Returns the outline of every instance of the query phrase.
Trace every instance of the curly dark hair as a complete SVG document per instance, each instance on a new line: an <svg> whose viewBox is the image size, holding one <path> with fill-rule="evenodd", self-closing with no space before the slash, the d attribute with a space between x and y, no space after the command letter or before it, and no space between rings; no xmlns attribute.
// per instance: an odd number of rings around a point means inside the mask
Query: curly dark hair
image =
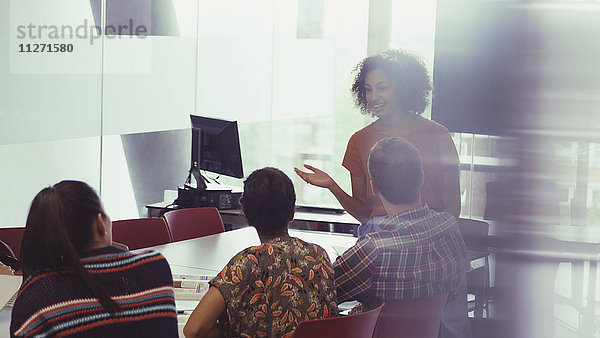
<svg viewBox="0 0 600 338"><path fill-rule="evenodd" d="M426 67L421 59L403 50L399 49L397 50L389 50L377 55L368 57L364 59L354 68L353 73L357 73L353 84L351 90L355 99L355 104L361 111L364 115L372 115L368 108L366 97L365 80L367 73L374 69L381 69L388 75L395 86L395 93L400 100L400 103L407 113L422 114L429 104L428 98L432 90L432 84Z"/></svg>
<svg viewBox="0 0 600 338"><path fill-rule="evenodd" d="M255 171L244 181L244 190L241 200L242 208L249 224L255 228L259 234L273 237L282 233L286 228L295 208L296 197L293 184L288 176L279 169L270 167L266 167Z"/></svg>

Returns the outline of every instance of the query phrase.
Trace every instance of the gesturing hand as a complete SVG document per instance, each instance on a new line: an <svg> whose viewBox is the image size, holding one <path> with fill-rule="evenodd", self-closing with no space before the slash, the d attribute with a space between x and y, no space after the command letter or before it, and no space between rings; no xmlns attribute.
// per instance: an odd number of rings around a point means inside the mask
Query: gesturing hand
<svg viewBox="0 0 600 338"><path fill-rule="evenodd" d="M294 168L294 171L306 182L312 185L325 188L329 188L333 186L335 182L327 173L317 168L305 164L304 167L313 172L306 172L302 171L297 168Z"/></svg>

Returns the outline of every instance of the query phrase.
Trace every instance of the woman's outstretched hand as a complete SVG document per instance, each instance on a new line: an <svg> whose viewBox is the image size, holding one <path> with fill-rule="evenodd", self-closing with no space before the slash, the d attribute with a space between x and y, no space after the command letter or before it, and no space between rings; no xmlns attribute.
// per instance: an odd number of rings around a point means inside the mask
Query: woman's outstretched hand
<svg viewBox="0 0 600 338"><path fill-rule="evenodd" d="M304 172L297 168L294 168L294 171L306 182L312 185L325 188L330 188L335 185L335 181L325 172L317 168L305 164L304 167L313 172Z"/></svg>

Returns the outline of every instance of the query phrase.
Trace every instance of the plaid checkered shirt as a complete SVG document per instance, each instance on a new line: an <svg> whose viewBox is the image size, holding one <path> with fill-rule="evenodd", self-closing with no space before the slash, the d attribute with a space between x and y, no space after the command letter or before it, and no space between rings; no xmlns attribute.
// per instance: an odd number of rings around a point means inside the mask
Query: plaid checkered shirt
<svg viewBox="0 0 600 338"><path fill-rule="evenodd" d="M444 292L453 290L468 268L467 250L455 218L448 213L432 211L425 203L423 207L407 211L388 218L380 226L384 231L367 234L359 238L356 244L341 255L334 264L338 303L350 300L358 300L369 308L387 299L408 299L432 296Z"/></svg>

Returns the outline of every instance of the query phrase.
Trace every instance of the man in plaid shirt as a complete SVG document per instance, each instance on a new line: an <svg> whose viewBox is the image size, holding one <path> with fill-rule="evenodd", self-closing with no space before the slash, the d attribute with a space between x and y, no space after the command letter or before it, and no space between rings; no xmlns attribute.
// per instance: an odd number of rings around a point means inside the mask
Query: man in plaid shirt
<svg viewBox="0 0 600 338"><path fill-rule="evenodd" d="M367 310L376 306L384 299L407 299L427 297L455 290L468 268L467 250L455 218L448 213L433 211L421 202L420 191L423 180L420 155L414 146L402 138L387 138L378 142L369 153L368 167L371 178L372 191L379 195L387 212L390 217L380 225L382 231L367 234L359 238L356 244L339 257L334 264L335 278L338 303L350 300L359 300ZM466 324L466 307L463 318Z"/></svg>

